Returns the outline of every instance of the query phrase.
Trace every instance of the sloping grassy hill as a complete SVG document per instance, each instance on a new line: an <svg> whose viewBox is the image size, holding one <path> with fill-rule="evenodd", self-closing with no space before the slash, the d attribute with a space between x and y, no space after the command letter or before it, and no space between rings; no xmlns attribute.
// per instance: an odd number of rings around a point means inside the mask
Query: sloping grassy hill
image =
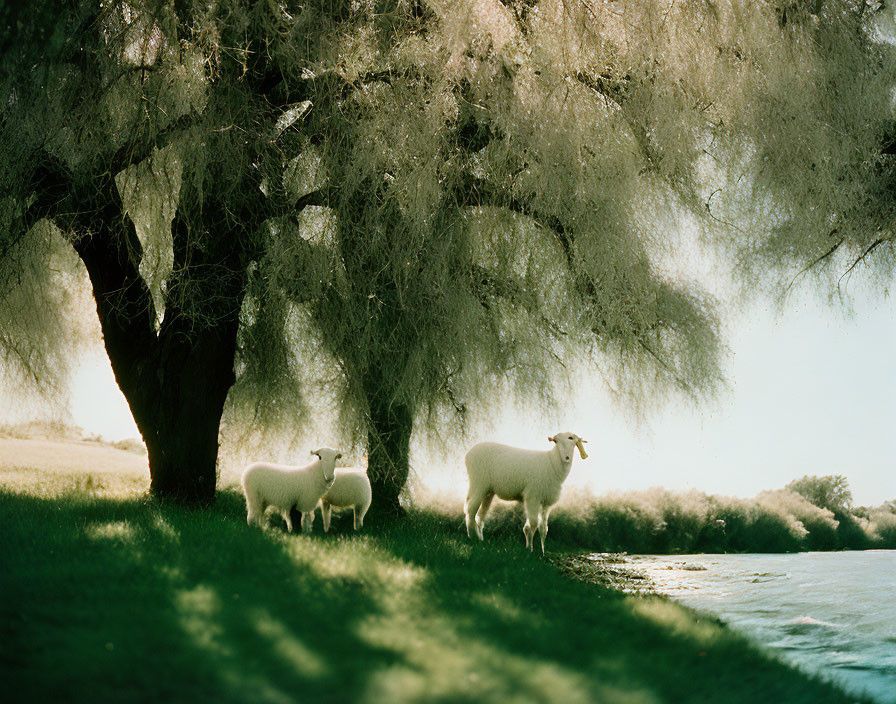
<svg viewBox="0 0 896 704"><path fill-rule="evenodd" d="M144 449L138 440L126 440L111 444L97 438L83 439L81 429L58 423L35 423L14 425L0 425L0 487L17 488L27 491L40 491L45 484L51 494L65 487L80 486L102 492L106 496L130 496L145 491L149 485L148 460Z"/></svg>
<svg viewBox="0 0 896 704"><path fill-rule="evenodd" d="M129 496L111 496L91 483L36 469L30 483L0 489L0 566L0 682L18 701L123 702L536 702L644 704L663 702L851 702L857 700L768 658L720 625L660 598L630 596L566 577L553 563L524 550L521 538L498 538L481 546L468 541L458 519L420 512L389 525L373 524L357 535L348 532L349 516L336 523L334 533L309 537L247 527L242 496L225 491L211 510L194 512Z"/></svg>

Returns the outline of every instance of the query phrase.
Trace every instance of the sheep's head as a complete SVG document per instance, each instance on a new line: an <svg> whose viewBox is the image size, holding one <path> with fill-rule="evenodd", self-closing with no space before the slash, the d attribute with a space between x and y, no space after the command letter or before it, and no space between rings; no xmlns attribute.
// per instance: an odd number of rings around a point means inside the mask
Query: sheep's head
<svg viewBox="0 0 896 704"><path fill-rule="evenodd" d="M572 452L574 447L578 448L580 456L584 461L588 456L583 446L587 441L575 434L570 432L562 432L548 438L549 441L555 443L559 449L563 460L568 462L572 460Z"/></svg>
<svg viewBox="0 0 896 704"><path fill-rule="evenodd" d="M335 479L335 462L343 456L340 451L331 448L325 447L311 452L312 455L316 455L320 461L320 466L322 470L325 481L329 484L333 483Z"/></svg>

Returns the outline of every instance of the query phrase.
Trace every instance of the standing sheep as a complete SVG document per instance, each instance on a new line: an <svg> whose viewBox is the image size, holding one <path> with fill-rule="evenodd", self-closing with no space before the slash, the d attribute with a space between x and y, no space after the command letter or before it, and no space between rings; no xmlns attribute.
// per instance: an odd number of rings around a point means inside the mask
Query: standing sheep
<svg viewBox="0 0 896 704"><path fill-rule="evenodd" d="M323 521L324 531L328 532L330 524L332 507L346 508L351 506L354 516L354 529L357 530L363 526L363 520L372 500L372 492L370 482L365 469L336 469L335 474L335 482L321 499L321 512Z"/></svg>
<svg viewBox="0 0 896 704"><path fill-rule="evenodd" d="M294 505L301 514L302 531L310 534L314 518L314 510L321 498L333 484L335 477L335 462L342 456L339 451L325 447L310 453L318 458L306 467L298 467L261 462L250 464L243 473L241 482L247 503L247 523L261 526L267 506L272 506L281 514L291 533L293 529L290 512Z"/></svg>
<svg viewBox="0 0 896 704"><path fill-rule="evenodd" d="M475 516L475 531L482 541L484 521L494 496L506 500L523 502L526 518L523 530L528 548L533 550L533 539L537 524L543 553L548 527L548 517L552 507L559 499L562 484L571 470L574 448L578 448L581 458L588 458L583 446L586 441L573 433L563 432L547 439L556 444L548 451L532 451L489 442L477 444L466 454L465 461L469 478L469 487L464 510L468 538Z"/></svg>

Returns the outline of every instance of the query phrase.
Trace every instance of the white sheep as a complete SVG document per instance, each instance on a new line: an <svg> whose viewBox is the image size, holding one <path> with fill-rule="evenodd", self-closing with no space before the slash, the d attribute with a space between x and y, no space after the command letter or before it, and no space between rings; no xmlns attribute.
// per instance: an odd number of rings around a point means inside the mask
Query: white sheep
<svg viewBox="0 0 896 704"><path fill-rule="evenodd" d="M261 526L267 506L273 506L281 515L291 533L293 529L290 513L294 506L301 514L302 532L311 533L314 517L314 510L321 498L332 487L335 477L335 462L342 456L339 451L325 447L310 453L318 458L306 467L299 467L261 462L250 464L243 473L241 483L247 502L247 523Z"/></svg>
<svg viewBox="0 0 896 704"><path fill-rule="evenodd" d="M369 508L372 500L372 492L370 482L365 469L340 469L335 470L335 481L320 501L324 530L328 532L330 524L332 507L346 508L352 507L354 516L354 529L357 530L363 526L363 519Z"/></svg>
<svg viewBox="0 0 896 704"><path fill-rule="evenodd" d="M466 455L465 460L470 484L464 508L468 538L475 515L475 529L479 539L483 541L483 528L486 515L495 495L504 500L523 501L526 521L523 529L527 547L532 551L536 523L539 532L543 554L548 527L548 517L552 507L559 499L562 484L569 474L573 457L573 449L577 447L582 459L588 458L582 443L587 442L574 433L563 432L547 439L556 444L548 451L527 450L491 442L476 444Z"/></svg>

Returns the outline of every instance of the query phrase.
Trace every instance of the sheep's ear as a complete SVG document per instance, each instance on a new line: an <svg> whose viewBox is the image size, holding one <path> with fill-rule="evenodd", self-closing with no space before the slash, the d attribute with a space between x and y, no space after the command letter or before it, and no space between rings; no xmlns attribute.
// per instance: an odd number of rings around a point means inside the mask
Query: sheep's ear
<svg viewBox="0 0 896 704"><path fill-rule="evenodd" d="M555 442L555 438L551 436L549 436L548 439L549 442Z"/></svg>
<svg viewBox="0 0 896 704"><path fill-rule="evenodd" d="M341 453L337 453L335 457L335 459L339 459L342 458L342 454Z"/></svg>
<svg viewBox="0 0 896 704"><path fill-rule="evenodd" d="M319 457L317 458L320 458L319 451L315 451L313 449L310 453L311 455L315 455Z"/></svg>

